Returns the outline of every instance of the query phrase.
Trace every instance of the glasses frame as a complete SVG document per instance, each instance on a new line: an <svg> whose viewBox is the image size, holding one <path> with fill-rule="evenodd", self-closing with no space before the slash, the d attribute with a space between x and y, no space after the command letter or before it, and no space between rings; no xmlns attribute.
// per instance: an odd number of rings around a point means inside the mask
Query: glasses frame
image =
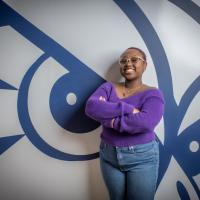
<svg viewBox="0 0 200 200"><path fill-rule="evenodd" d="M144 59L138 56L132 56L134 57L123 59L124 58L120 59L118 60L120 61L118 61L120 65L124 65L128 63L127 62L131 62L131 64L132 62L133 64L132 60L130 59L134 58L138 59L137 60L136 62L134 62L135 63L139 63L138 62L138 60L144 61L142 62L146 62ZM126 60L126 61L125 63L121 63L122 60Z"/></svg>

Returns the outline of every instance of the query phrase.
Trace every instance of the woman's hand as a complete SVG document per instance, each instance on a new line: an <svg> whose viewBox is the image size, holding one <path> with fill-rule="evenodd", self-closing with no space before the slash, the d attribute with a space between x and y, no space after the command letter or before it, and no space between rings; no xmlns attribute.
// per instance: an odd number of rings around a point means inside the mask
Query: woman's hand
<svg viewBox="0 0 200 200"><path fill-rule="evenodd" d="M135 108L133 110L133 114L139 113L141 111Z"/></svg>
<svg viewBox="0 0 200 200"><path fill-rule="evenodd" d="M101 96L99 98L100 101L106 101L105 97Z"/></svg>
<svg viewBox="0 0 200 200"><path fill-rule="evenodd" d="M111 121L111 128L114 128L114 123L115 119L114 117Z"/></svg>

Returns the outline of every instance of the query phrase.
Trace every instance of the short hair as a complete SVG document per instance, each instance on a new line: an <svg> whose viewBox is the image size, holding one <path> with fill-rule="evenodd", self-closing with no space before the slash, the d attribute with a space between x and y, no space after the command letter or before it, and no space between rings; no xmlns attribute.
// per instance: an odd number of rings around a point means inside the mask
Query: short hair
<svg viewBox="0 0 200 200"><path fill-rule="evenodd" d="M141 48L133 47L129 47L128 49L127 47L127 51L129 49L133 49L137 50L141 53L144 60L146 61L146 55L143 50L139 49Z"/></svg>

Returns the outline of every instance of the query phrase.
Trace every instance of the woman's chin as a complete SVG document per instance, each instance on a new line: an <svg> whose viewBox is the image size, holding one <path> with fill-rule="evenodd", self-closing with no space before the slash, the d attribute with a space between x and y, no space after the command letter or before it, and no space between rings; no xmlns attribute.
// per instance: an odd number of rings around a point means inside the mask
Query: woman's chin
<svg viewBox="0 0 200 200"><path fill-rule="evenodd" d="M130 81L136 79L136 77L132 74L124 74L124 76L123 76L125 79Z"/></svg>

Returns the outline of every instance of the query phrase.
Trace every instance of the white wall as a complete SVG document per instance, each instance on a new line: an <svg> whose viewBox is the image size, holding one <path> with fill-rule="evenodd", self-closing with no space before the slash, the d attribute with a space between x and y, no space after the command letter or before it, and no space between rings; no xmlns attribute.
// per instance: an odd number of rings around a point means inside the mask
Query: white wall
<svg viewBox="0 0 200 200"><path fill-rule="evenodd" d="M161 88L164 92L167 106L166 114L156 130L157 135L164 150L160 153L163 160L160 169L162 173L161 180L156 195L156 200L181 199L200 199L200 166L199 145L200 115L199 110L200 66L199 56L200 48L200 15L195 12L200 11L198 5L200 1L191 1L192 7L187 7L185 10L168 1L144 0L132 1L143 13L141 21L134 12L136 24L132 23L121 6L128 6L130 1L122 2L120 7L116 1L107 0L101 1L88 0L82 1L46 1L5 0L6 6L0 1L0 100L0 187L0 199L5 200L19 199L62 200L67 199L71 200L108 199L108 194L102 179L99 166L99 159L68 161L67 153L75 155L86 155L98 152L99 138L101 127L97 127L81 134L63 127L57 122L50 107L52 92L55 83L63 76L72 76L73 80L66 81L67 90L66 97L66 108L76 108L84 98L73 90L74 85L93 84L92 76L101 80L116 81L120 80L117 62L118 57L123 50L131 46L136 46L147 52L148 66L144 76L144 82ZM29 84L27 74L32 66L43 54L48 55L39 65ZM37 137L34 141L34 131L38 133L40 141ZM40 145L41 140L45 141L49 146ZM17 89L5 87L5 82ZM151 32L156 37L151 41ZM82 82L72 82L81 79L86 80ZM25 89L26 85L28 92L26 97ZM88 92L89 88L81 88ZM26 111L30 119L28 123ZM14 10L7 10L8 6ZM76 124L82 126L81 121ZM69 113L66 109L63 114ZM67 52L72 54L72 59ZM63 152L63 157L58 152ZM142 18L146 19L145 24ZM89 127L90 123L84 126ZM188 13L192 10L193 14ZM150 30L149 25L154 31ZM161 44L162 48L157 44Z"/></svg>

